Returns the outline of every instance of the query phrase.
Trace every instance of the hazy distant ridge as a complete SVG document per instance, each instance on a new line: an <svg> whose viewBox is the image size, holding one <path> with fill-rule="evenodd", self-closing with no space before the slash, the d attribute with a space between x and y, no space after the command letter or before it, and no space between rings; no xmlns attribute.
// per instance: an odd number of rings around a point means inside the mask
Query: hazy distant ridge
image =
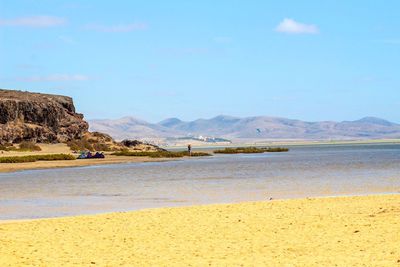
<svg viewBox="0 0 400 267"><path fill-rule="evenodd" d="M105 132L118 139L129 138L154 138L177 137L191 135L198 135L220 137L231 139L251 138L252 139L308 139L312 140L331 139L361 139L384 138L400 138L400 125L380 118L370 117L366 117L359 120L338 122L331 121L309 122L284 118L263 116L247 117L243 118L222 115L209 119L199 119L192 121L183 121L177 118L170 118L157 123L151 123L131 117L126 117L115 120L95 120L89 121L90 125L90 130Z"/></svg>

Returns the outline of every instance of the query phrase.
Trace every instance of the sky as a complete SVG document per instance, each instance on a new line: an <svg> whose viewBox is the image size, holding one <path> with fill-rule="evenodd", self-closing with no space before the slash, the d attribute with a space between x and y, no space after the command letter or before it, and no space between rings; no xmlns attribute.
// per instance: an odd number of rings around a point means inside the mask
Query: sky
<svg viewBox="0 0 400 267"><path fill-rule="evenodd" d="M188 120L213 117L222 114L242 117L266 115L311 121L330 120L354 120L367 116L374 116L400 122L400 6L400 1L345 0L307 1L237 1L233 0L203 1L129 1L0 0L0 88L15 89L46 93L67 95L73 97L78 112L84 113L87 119L132 116L153 122L172 117Z"/></svg>

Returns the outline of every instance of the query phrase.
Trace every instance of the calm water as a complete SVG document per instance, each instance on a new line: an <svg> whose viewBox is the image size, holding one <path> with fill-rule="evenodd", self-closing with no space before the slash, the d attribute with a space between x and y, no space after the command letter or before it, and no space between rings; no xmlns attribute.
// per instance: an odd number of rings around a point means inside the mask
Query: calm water
<svg viewBox="0 0 400 267"><path fill-rule="evenodd" d="M35 218L132 210L145 208L258 200L266 200L270 198L290 198L337 195L359 195L373 193L400 193L400 145L386 144L388 145L359 145L292 147L289 153L271 153L247 155L224 155L205 158L196 158L170 162L150 163L138 163L72 168L28 171L0 174L0 219Z"/></svg>

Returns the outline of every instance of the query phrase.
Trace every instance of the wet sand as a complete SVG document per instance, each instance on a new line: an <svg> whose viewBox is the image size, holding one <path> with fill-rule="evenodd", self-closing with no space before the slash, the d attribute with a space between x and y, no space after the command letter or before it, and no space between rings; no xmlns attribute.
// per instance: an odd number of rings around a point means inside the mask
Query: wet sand
<svg viewBox="0 0 400 267"><path fill-rule="evenodd" d="M82 216L24 221L3 222L0 226L0 266L173 266L378 266L400 266L400 195L381 195L379 196L345 197L271 201L172 208L151 209L133 212L114 213L90 216Z"/></svg>

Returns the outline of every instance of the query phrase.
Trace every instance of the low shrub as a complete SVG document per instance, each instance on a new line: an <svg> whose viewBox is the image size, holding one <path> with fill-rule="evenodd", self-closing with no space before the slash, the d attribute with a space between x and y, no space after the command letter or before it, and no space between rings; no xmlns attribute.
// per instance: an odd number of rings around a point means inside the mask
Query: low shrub
<svg viewBox="0 0 400 267"><path fill-rule="evenodd" d="M93 143L93 147L95 151L111 151L111 149L109 145L108 144L100 143Z"/></svg>
<svg viewBox="0 0 400 267"><path fill-rule="evenodd" d="M266 152L288 152L289 150L288 148L278 147L271 147L269 148L268 148Z"/></svg>
<svg viewBox="0 0 400 267"><path fill-rule="evenodd" d="M16 147L9 143L8 144L0 145L0 150L5 151L17 151L21 152L32 151L41 151L41 147L32 142L28 141L24 141L19 144L19 147Z"/></svg>
<svg viewBox="0 0 400 267"><path fill-rule="evenodd" d="M121 144L127 147L133 147L143 144L143 142L136 140L124 139L125 140L121 141Z"/></svg>
<svg viewBox="0 0 400 267"><path fill-rule="evenodd" d="M113 142L113 140L111 136L107 134L98 132L91 132L91 135L96 138L94 140L105 142Z"/></svg>
<svg viewBox="0 0 400 267"><path fill-rule="evenodd" d="M220 150L215 150L214 153L217 154L230 154L249 153L255 153L274 152L286 152L290 150L288 148L276 147L266 147L262 148L252 147L238 147L236 148L227 148Z"/></svg>
<svg viewBox="0 0 400 267"><path fill-rule="evenodd" d="M70 148L73 151L101 151L112 151L110 144L108 144L100 140L99 140L92 138L84 138L80 139L74 140L67 142L67 144Z"/></svg>
<svg viewBox="0 0 400 267"><path fill-rule="evenodd" d="M24 141L19 144L19 148L18 151L41 151L41 148L39 146L32 142L28 141Z"/></svg>
<svg viewBox="0 0 400 267"><path fill-rule="evenodd" d="M14 148L12 146L8 145L0 145L0 151L10 151Z"/></svg>
<svg viewBox="0 0 400 267"><path fill-rule="evenodd" d="M0 157L0 163L22 163L27 162L46 161L67 160L73 160L77 159L72 155L66 154L48 154L44 155L38 155L20 156L4 157Z"/></svg>
<svg viewBox="0 0 400 267"><path fill-rule="evenodd" d="M74 140L67 142L67 144L73 152L74 151L82 151L84 150L95 151L93 144L92 144L86 139L77 139L79 140Z"/></svg>

